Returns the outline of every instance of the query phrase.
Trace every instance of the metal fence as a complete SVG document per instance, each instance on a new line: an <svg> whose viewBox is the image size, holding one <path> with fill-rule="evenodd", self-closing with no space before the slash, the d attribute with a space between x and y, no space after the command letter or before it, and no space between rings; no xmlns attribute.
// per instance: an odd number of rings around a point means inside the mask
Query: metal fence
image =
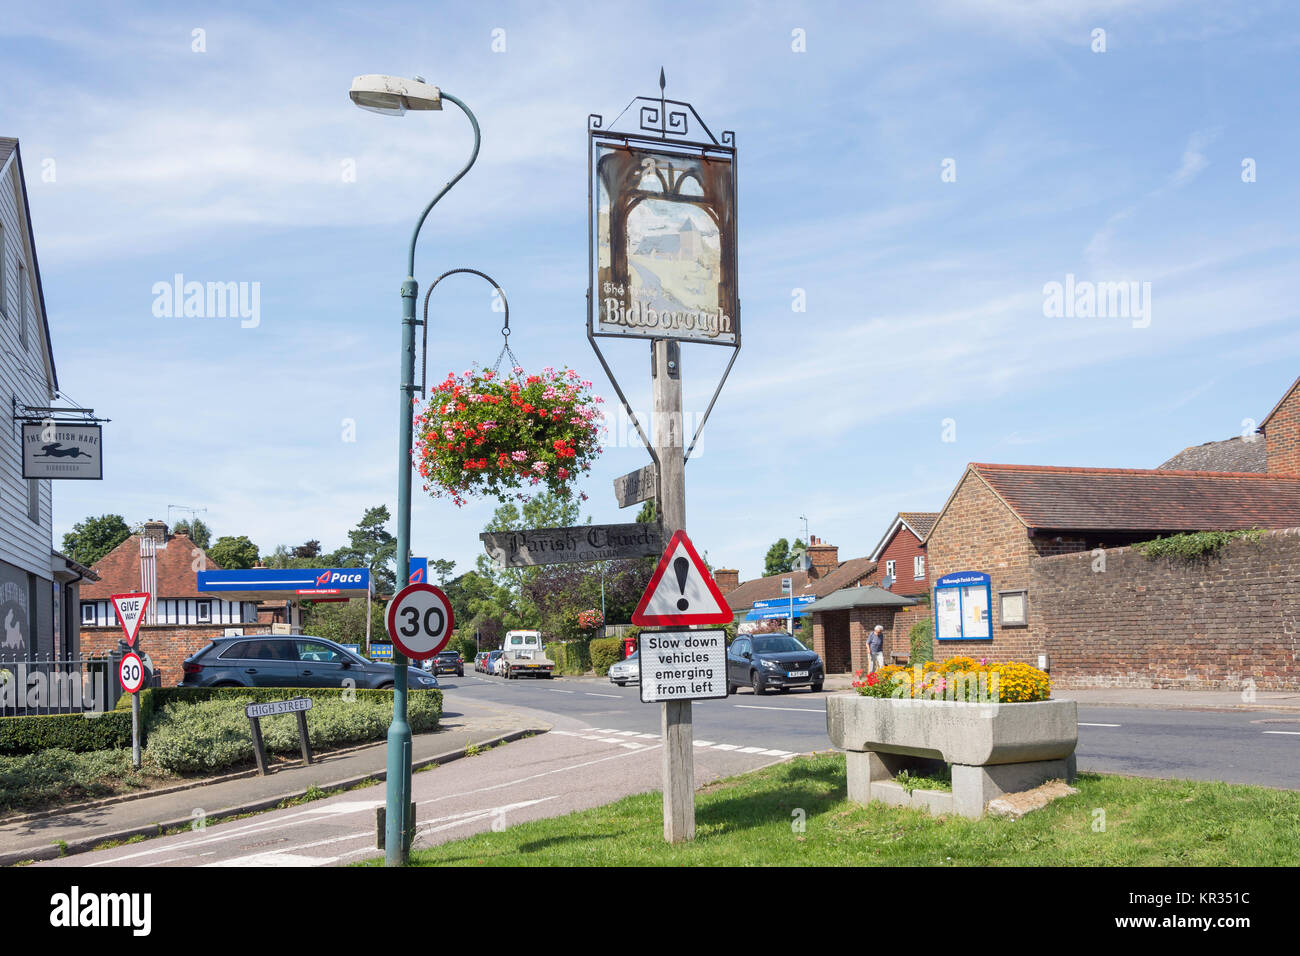
<svg viewBox="0 0 1300 956"><path fill-rule="evenodd" d="M108 711L114 708L121 693L118 675L121 654L115 653L109 655L62 659L49 656L21 659L0 655L0 717L28 716ZM146 686L155 686L156 679L146 682Z"/></svg>

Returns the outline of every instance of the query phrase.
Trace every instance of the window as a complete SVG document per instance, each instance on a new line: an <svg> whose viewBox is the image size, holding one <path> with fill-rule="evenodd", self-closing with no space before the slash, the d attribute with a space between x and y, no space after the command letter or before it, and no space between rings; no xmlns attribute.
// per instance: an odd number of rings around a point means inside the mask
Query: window
<svg viewBox="0 0 1300 956"><path fill-rule="evenodd" d="M892 560L888 560L886 563L886 576L891 578L896 577L896 561Z"/></svg>
<svg viewBox="0 0 1300 956"><path fill-rule="evenodd" d="M81 607L81 623L85 626L94 626L96 623L96 608L94 603L88 602L82 602Z"/></svg>
<svg viewBox="0 0 1300 956"><path fill-rule="evenodd" d="M197 623L211 623L211 601L197 601L196 605Z"/></svg>
<svg viewBox="0 0 1300 956"><path fill-rule="evenodd" d="M40 517L40 508L39 479L27 479L27 511L29 519L35 522L39 523Z"/></svg>
<svg viewBox="0 0 1300 956"><path fill-rule="evenodd" d="M1027 627L1027 591L1023 590L999 592L999 622L1004 627Z"/></svg>
<svg viewBox="0 0 1300 956"><path fill-rule="evenodd" d="M320 662L343 663L345 659L333 648L321 643L311 642L298 642L298 659L307 662Z"/></svg>
<svg viewBox="0 0 1300 956"><path fill-rule="evenodd" d="M918 555L914 557L914 579L918 580L922 580L926 577L925 566L925 556Z"/></svg>

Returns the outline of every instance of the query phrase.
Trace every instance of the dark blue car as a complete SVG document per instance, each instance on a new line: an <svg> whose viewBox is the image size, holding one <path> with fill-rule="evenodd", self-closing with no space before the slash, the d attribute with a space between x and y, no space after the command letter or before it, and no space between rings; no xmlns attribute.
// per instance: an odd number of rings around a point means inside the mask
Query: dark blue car
<svg viewBox="0 0 1300 956"><path fill-rule="evenodd" d="M368 660L329 640L305 635L277 635L261 634L218 638L183 662L181 687L352 687L377 689L390 688L394 686L394 670L391 664ZM413 689L429 689L438 687L437 677L413 666L408 669L408 686Z"/></svg>

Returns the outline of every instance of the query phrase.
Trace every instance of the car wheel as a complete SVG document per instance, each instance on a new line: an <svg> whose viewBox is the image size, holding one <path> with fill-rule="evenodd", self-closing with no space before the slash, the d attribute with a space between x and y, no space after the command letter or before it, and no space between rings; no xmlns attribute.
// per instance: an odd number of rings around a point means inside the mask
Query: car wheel
<svg viewBox="0 0 1300 956"><path fill-rule="evenodd" d="M760 674L755 670L751 675L751 684L754 694L759 695L765 695L767 688Z"/></svg>
<svg viewBox="0 0 1300 956"><path fill-rule="evenodd" d="M730 696L734 694L736 688L734 684L728 680L726 683L726 695Z"/></svg>
<svg viewBox="0 0 1300 956"><path fill-rule="evenodd" d="M390 690L394 689L394 682L385 682L378 685L377 689L384 690Z"/></svg>
<svg viewBox="0 0 1300 956"><path fill-rule="evenodd" d="M815 693L821 692L823 688L823 682L818 682L811 685L811 691Z"/></svg>

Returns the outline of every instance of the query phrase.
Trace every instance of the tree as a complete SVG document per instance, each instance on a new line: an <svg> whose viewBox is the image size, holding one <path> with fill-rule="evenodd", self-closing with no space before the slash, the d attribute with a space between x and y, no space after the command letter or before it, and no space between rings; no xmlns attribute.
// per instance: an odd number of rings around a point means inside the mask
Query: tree
<svg viewBox="0 0 1300 956"><path fill-rule="evenodd" d="M789 543L786 538L780 538L770 547L766 555L765 560L763 576L766 577L783 573L789 570L792 560Z"/></svg>
<svg viewBox="0 0 1300 956"><path fill-rule="evenodd" d="M107 514L96 517L89 517L73 526L72 531L63 536L63 553L80 564L90 567L128 538L132 532L122 516L115 514Z"/></svg>
<svg viewBox="0 0 1300 956"><path fill-rule="evenodd" d="M304 559L309 559L321 556L321 545L320 541L316 539L312 539L299 546L293 548L292 553L295 558Z"/></svg>
<svg viewBox="0 0 1300 956"><path fill-rule="evenodd" d="M314 636L346 644L365 644L367 601L362 597L345 602L306 602L306 616L304 630ZM379 641L385 640L386 610L383 602L371 601L370 606L370 628L372 640Z"/></svg>
<svg viewBox="0 0 1300 956"><path fill-rule="evenodd" d="M208 554L219 567L225 570L247 569L253 567L257 561L259 554L257 546L245 536L222 536L206 550Z"/></svg>
<svg viewBox="0 0 1300 956"><path fill-rule="evenodd" d="M179 520L172 529L174 534L186 534L200 548L205 550L211 545L211 528L198 518Z"/></svg>
<svg viewBox="0 0 1300 956"><path fill-rule="evenodd" d="M330 557L332 563L340 567L366 567L371 569L376 593L394 594L396 583L395 571L396 539L385 527L391 517L386 505L366 509L359 523L349 534L349 544L338 550Z"/></svg>
<svg viewBox="0 0 1300 956"><path fill-rule="evenodd" d="M451 560L441 559L429 561L430 576L438 579L440 585L446 585L455 569L455 562Z"/></svg>
<svg viewBox="0 0 1300 956"><path fill-rule="evenodd" d="M636 517L636 522L644 524L650 524L656 522L656 500L652 497L643 504Z"/></svg>

